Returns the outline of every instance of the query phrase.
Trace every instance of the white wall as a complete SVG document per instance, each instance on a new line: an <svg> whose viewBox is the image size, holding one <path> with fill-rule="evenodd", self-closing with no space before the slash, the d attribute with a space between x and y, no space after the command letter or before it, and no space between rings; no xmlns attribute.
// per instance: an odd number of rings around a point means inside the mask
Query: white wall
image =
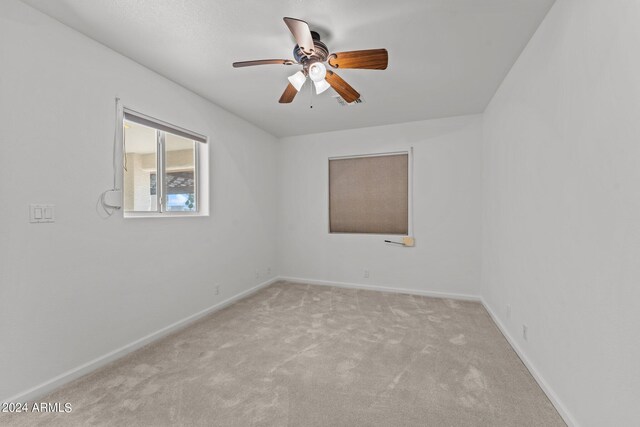
<svg viewBox="0 0 640 427"><path fill-rule="evenodd" d="M0 402L44 382L267 280L266 269L275 271L276 183L275 138L147 69L14 0L0 2L0 256ZM95 212L98 194L112 185L111 162L115 96L120 96L124 104L155 117L210 136L211 217L123 220L121 213L105 221ZM55 203L58 220L53 224L29 224L28 204L39 202ZM214 285L221 285L220 295L214 295Z"/></svg>
<svg viewBox="0 0 640 427"><path fill-rule="evenodd" d="M450 294L479 295L480 263L481 116L461 117L284 138L280 141L278 161L280 198L279 207L279 255L281 275L297 278L389 287ZM414 234L417 242L414 248L397 247L382 242L388 236L328 234L328 158L334 156L395 151L414 146ZM369 280L362 277L365 269L370 271Z"/></svg>
<svg viewBox="0 0 640 427"><path fill-rule="evenodd" d="M0 398L7 399L267 280L267 270L290 277L458 295L480 294L556 398L569 422L581 425L637 425L640 419L640 343L636 333L640 322L640 162L640 57L635 53L640 43L640 3L629 0L558 0L482 117L470 116L286 138L280 141L210 103L15 0L0 1L0 379ZM130 107L211 137L211 216L200 218L123 220L120 214L104 221L94 210L98 194L110 186L114 96ZM384 245L383 236L331 235L327 232L327 157L404 149L415 148L414 203L415 249ZM28 203L56 203L58 219L54 224L28 224ZM529 340L520 338L523 323L529 327ZM173 249L178 241L184 248L184 255ZM214 295L214 285L221 285L221 296ZM482 252L482 285L478 288ZM370 270L370 279L362 278L364 269Z"/></svg>
<svg viewBox="0 0 640 427"><path fill-rule="evenodd" d="M484 116L483 253L483 296L577 425L588 426L640 426L640 139L640 25L640 1L558 0L491 102ZM522 323L529 326L529 338L525 342L521 337ZM510 320L506 314L507 303L513 308Z"/></svg>

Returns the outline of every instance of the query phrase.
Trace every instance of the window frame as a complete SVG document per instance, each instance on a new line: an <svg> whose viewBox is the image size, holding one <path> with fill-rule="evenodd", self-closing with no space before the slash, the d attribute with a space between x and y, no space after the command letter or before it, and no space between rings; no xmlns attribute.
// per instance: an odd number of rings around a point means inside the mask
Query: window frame
<svg viewBox="0 0 640 427"><path fill-rule="evenodd" d="M393 238L413 236L414 218L413 211L414 207L413 194L413 169L414 165L413 154L413 147L389 151L385 151L345 155L337 155L328 157L326 165L326 181L327 185L326 190L326 219L327 233L331 236L372 236L378 238L381 236ZM388 156L394 155L408 155L407 176L408 182L407 195L407 234L369 233L345 232L331 232L331 226L330 201L331 197L330 186L330 161L335 160Z"/></svg>
<svg viewBox="0 0 640 427"><path fill-rule="evenodd" d="M122 199L122 205L123 219L136 218L196 217L209 216L208 208L202 205L209 202L202 197L201 184L204 169L209 166L202 164L204 157L200 151L204 151L201 145L209 143L209 137L153 117L123 106L119 122L121 127L122 153L123 168L121 176L123 184ZM156 191L157 199L156 203L157 211L126 211L124 207L125 192L124 188L126 156L125 125L128 116L134 116L148 123L141 123L129 120L134 123L154 129L156 133ZM196 209L192 211L171 211L166 209L167 194L165 147L167 133L188 139L193 138L194 148L194 193L196 201Z"/></svg>

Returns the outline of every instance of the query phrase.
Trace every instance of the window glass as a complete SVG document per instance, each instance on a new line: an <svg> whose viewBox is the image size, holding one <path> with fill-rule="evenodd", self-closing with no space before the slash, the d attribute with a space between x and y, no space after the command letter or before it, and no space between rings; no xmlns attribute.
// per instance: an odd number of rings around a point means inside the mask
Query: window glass
<svg viewBox="0 0 640 427"><path fill-rule="evenodd" d="M207 197L199 197L199 179L201 173L207 174L206 163L202 173L199 153L202 146L206 146L207 138L191 131L124 109L124 142L123 146L124 158L124 174L123 193L125 217L207 215Z"/></svg>
<svg viewBox="0 0 640 427"><path fill-rule="evenodd" d="M125 150L124 193L124 212L158 212L158 201L155 181L157 173L157 131L152 128L128 121L124 121Z"/></svg>
<svg viewBox="0 0 640 427"><path fill-rule="evenodd" d="M195 168L196 160L196 143L192 140L166 132L164 145L165 149L165 164L166 176L165 180L166 196L165 207L167 211L184 211L193 212L197 211L196 172Z"/></svg>

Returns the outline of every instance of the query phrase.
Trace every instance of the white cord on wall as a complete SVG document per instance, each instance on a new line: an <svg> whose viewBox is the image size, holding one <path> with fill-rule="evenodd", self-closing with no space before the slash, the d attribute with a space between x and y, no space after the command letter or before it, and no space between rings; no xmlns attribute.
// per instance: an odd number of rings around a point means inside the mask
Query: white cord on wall
<svg viewBox="0 0 640 427"><path fill-rule="evenodd" d="M117 96L115 99L115 110L114 127L113 140L112 163L113 184L111 188L104 191L100 194L96 207L96 209L101 216L105 219L113 215L118 210L122 208L119 204L115 204L106 200L107 194L111 192L119 192L120 190L117 185L117 153L118 133L121 129L120 124L120 100Z"/></svg>

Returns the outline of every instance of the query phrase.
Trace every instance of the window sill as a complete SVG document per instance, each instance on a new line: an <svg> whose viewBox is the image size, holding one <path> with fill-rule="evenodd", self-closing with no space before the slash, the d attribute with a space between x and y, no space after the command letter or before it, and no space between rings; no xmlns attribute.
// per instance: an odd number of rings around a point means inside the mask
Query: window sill
<svg viewBox="0 0 640 427"><path fill-rule="evenodd" d="M197 212L180 212L162 213L144 212L134 213L130 212L126 213L126 211L123 216L124 219L129 219L152 218L177 218L200 217L209 217L209 213Z"/></svg>

